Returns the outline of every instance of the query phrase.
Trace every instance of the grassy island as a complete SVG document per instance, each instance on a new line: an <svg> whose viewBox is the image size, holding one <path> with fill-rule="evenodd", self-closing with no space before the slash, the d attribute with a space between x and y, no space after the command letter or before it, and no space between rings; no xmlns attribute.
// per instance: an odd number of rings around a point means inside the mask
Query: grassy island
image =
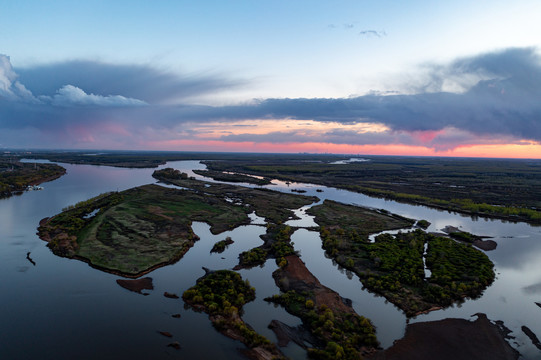
<svg viewBox="0 0 541 360"><path fill-rule="evenodd" d="M100 269L114 272L126 276L136 277L157 267L176 261L184 255L197 239L191 229L191 221L207 221L213 231L218 232L249 222L249 218L241 208L232 206L223 200L210 198L192 192L165 188L155 185L147 185L117 193L105 194L78 204L49 219L42 221L39 230L40 237L48 241L48 245L56 255L81 259Z"/></svg>
<svg viewBox="0 0 541 360"><path fill-rule="evenodd" d="M237 182L248 183L258 185L267 185L272 182L267 178L261 178L253 176L235 173L231 173L219 171L205 170L193 170L194 173L207 177L209 177L217 181L233 182Z"/></svg>
<svg viewBox="0 0 541 360"><path fill-rule="evenodd" d="M267 233L261 236L261 237L264 242L261 246L242 252L239 256L239 264L236 268L248 268L264 264L268 258L275 258L278 265L282 264L285 260L284 257L295 253L290 237L294 230L289 226L285 225L275 225L269 224L267 227Z"/></svg>
<svg viewBox="0 0 541 360"><path fill-rule="evenodd" d="M358 210L346 205L326 201L322 204L314 207L309 211L316 216L316 222L321 226L320 233L324 248L329 255L342 266L356 273L367 289L382 295L403 310L407 316L413 316L419 313L451 305L452 303L461 301L466 297L474 298L480 296L485 288L493 282L494 278L493 264L485 254L468 244L459 243L451 239L434 236L419 229L414 231L395 235L383 234L378 236L372 244L368 239L367 234L375 231L384 224L379 224L369 216L382 216L376 213L370 215L370 210L358 208ZM426 277L423 258L431 275Z"/></svg>
<svg viewBox="0 0 541 360"><path fill-rule="evenodd" d="M256 332L241 319L242 307L247 303L255 299L255 289L251 287L248 281L243 281L240 275L236 272L227 270L207 271L207 275L197 280L196 285L185 291L182 296L183 300L196 311L203 311L208 314L213 326L220 332L229 337L242 342L250 349L247 353L249 357L257 359L285 359L276 346L267 339Z"/></svg>
<svg viewBox="0 0 541 360"><path fill-rule="evenodd" d="M268 220L280 223L294 216L290 209L312 203L315 198L230 185L208 183L191 179L172 169L166 169L155 173L156 177L164 181L181 183L184 189L165 188L157 185L146 185L121 192L107 193L66 208L62 213L41 221L39 229L39 236L45 240L54 253L61 256L83 260L100 269L129 277L137 277L156 268L176 261L184 255L197 239L191 228L192 221L200 221L209 223L211 232L215 234L249 223L250 219L247 214L254 211Z"/></svg>
<svg viewBox="0 0 541 360"><path fill-rule="evenodd" d="M227 237L226 239L216 242L213 247L210 251L212 253L220 253L224 252L226 248L230 245L234 243L234 241L230 238L232 237Z"/></svg>

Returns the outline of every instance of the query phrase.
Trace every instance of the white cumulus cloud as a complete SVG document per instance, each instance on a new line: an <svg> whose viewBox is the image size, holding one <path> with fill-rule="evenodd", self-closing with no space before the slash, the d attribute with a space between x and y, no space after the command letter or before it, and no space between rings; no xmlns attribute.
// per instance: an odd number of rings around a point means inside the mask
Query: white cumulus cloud
<svg viewBox="0 0 541 360"><path fill-rule="evenodd" d="M5 98L12 101L16 101L39 102L32 94L28 89L17 80L18 76L13 69L9 57L5 55L0 54L0 98Z"/></svg>
<svg viewBox="0 0 541 360"><path fill-rule="evenodd" d="M84 90L72 85L65 85L57 91L57 93L52 97L42 97L42 99L48 99L53 105L62 106L74 106L78 105L101 106L140 106L147 105L147 103L138 99L130 98L119 95L110 95L106 96L91 94L93 93L87 94Z"/></svg>

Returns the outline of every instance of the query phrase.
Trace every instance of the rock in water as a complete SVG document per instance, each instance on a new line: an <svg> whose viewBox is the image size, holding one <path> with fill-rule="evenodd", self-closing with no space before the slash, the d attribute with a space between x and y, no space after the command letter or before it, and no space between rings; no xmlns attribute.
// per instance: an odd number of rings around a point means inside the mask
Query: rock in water
<svg viewBox="0 0 541 360"><path fill-rule="evenodd" d="M165 292L164 291L164 296L168 298L177 299L179 298L179 296L173 293Z"/></svg>

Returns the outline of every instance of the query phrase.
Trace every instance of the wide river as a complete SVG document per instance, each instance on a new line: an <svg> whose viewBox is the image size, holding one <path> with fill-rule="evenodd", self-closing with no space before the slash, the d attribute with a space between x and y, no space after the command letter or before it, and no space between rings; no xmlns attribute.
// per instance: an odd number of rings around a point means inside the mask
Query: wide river
<svg viewBox="0 0 541 360"><path fill-rule="evenodd" d="M68 170L66 175L52 182L42 184L45 190L29 192L0 201L0 359L224 359L241 358L237 349L244 345L223 336L213 329L206 314L185 309L182 299L170 299L163 296L165 291L180 295L204 273L203 266L213 269L230 269L237 264L239 253L263 243L259 236L265 232L262 220L253 215L253 224L213 236L205 223L193 223L194 232L201 238L178 263L155 270L147 276L153 277L154 289L144 296L126 290L115 284L119 277L92 268L85 263L55 256L35 233L41 219L59 213L63 208L104 192L122 190L156 181L150 176L155 169L127 169L99 166L60 164ZM510 343L527 359L541 359L541 353L520 329L524 324L541 338L541 308L534 303L541 301L541 228L525 224L466 217L458 214L384 200L342 190L309 184L286 184L276 180L267 188L289 192L292 188L306 190L306 195L390 211L413 219L425 219L431 222L430 231L439 231L448 224L478 235L492 236L499 246L487 254L495 264L497 278L480 299L466 300L463 304L410 319L414 322L437 320L449 317L471 319L473 314L483 312L493 321L500 320L512 331ZM300 228L291 237L309 269L323 284L352 300L356 312L371 319L377 328L378 338L385 349L404 335L407 320L401 311L384 299L365 291L355 275L339 267L324 255L318 233ZM286 313L282 308L267 303L262 299L279 292L271 276L276 267L274 261L269 261L263 266L239 272L256 288L256 300L245 306L244 320L272 341L277 340L267 326L273 318L291 325L300 324L300 320ZM165 165L194 175L190 170L206 168L197 161L180 161ZM209 254L213 244L229 235L236 242L221 254ZM307 357L300 347L291 344L282 351L294 360ZM297 212L303 220L289 222L298 227L310 226L313 220L301 209ZM177 340L182 348L178 351L166 345ZM172 333L172 339L161 335L159 331ZM173 318L172 314L180 314L181 318Z"/></svg>

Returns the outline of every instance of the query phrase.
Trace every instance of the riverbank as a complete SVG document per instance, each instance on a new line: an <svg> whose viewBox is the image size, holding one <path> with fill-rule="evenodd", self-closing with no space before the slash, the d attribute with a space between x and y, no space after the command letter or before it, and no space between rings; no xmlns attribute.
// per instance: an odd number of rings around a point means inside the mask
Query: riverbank
<svg viewBox="0 0 541 360"><path fill-rule="evenodd" d="M30 187L38 185L43 183L52 181L61 177L66 173L66 169L56 164L34 164L22 163L17 160L11 161L4 158L0 158L0 198L5 198L22 193Z"/></svg>

